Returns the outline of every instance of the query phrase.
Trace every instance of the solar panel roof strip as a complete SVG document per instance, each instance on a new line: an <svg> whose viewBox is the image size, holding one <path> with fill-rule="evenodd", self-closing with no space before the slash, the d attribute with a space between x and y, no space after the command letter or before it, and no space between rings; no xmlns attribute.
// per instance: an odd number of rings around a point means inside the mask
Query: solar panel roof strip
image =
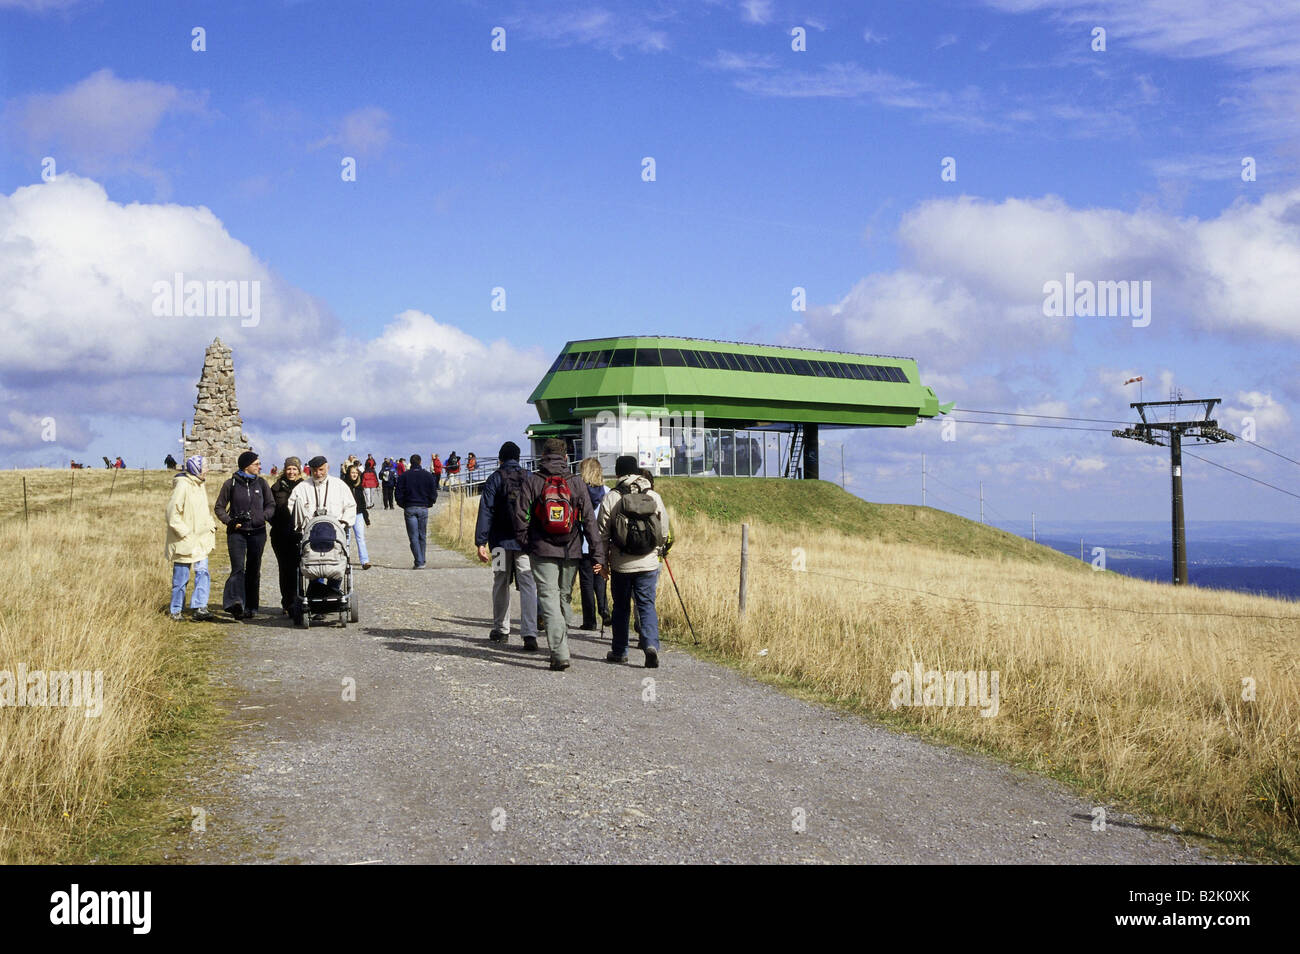
<svg viewBox="0 0 1300 954"><path fill-rule="evenodd" d="M651 339L663 341L698 341L712 344L735 345L746 347L752 347L782 349L809 353L840 354L861 357L873 357L897 360L915 360L913 356L908 356L844 351L836 349L820 349L762 343L699 338L673 335L620 335L620 336L576 340L565 343L566 348L571 345L590 344L594 342L608 342L612 348L615 342L633 339Z"/></svg>

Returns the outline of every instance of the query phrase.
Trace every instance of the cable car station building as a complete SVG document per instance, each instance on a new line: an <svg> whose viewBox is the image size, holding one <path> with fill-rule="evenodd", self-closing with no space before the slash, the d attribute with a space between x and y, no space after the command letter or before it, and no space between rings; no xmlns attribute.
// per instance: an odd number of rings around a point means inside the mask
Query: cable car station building
<svg viewBox="0 0 1300 954"><path fill-rule="evenodd" d="M566 439L573 457L596 456L609 474L616 456L630 453L655 474L672 475L819 477L819 432L821 428L906 427L949 411L953 405L940 405L933 390L921 382L915 359L676 337L617 337L568 342L529 398L541 420L527 429L536 457L542 441L553 436Z"/></svg>

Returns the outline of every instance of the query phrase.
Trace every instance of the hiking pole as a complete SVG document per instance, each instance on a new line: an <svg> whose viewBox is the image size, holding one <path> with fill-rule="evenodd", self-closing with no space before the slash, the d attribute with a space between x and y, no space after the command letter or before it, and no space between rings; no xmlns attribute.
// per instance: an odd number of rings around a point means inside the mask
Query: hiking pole
<svg viewBox="0 0 1300 954"><path fill-rule="evenodd" d="M695 633L679 589L669 562L665 552L664 559L664 563L667 568L684 615L696 644L700 643Z"/></svg>

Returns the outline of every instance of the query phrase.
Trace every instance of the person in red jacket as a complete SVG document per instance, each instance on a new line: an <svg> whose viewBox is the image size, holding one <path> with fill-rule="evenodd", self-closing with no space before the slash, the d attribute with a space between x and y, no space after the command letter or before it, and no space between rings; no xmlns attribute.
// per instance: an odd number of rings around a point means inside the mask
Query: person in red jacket
<svg viewBox="0 0 1300 954"><path fill-rule="evenodd" d="M441 486L443 471L443 464L438 454L434 452L431 462L431 471L438 485Z"/></svg>
<svg viewBox="0 0 1300 954"><path fill-rule="evenodd" d="M360 478L364 498L368 510L375 508L380 484L374 465L373 457L368 457L368 462Z"/></svg>
<svg viewBox="0 0 1300 954"><path fill-rule="evenodd" d="M405 458L399 458L395 464L396 471L399 477L407 471Z"/></svg>

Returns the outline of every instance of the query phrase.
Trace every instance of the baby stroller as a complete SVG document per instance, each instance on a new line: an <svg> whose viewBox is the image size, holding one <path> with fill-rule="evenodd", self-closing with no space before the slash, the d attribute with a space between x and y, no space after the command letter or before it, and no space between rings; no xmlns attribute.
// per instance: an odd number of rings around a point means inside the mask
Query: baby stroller
<svg viewBox="0 0 1300 954"><path fill-rule="evenodd" d="M346 530L336 517L319 513L308 521L303 530L297 579L297 592L293 613L295 624L306 629L311 626L313 615L338 614L340 623L346 627L347 621L359 622L359 601L353 589Z"/></svg>

